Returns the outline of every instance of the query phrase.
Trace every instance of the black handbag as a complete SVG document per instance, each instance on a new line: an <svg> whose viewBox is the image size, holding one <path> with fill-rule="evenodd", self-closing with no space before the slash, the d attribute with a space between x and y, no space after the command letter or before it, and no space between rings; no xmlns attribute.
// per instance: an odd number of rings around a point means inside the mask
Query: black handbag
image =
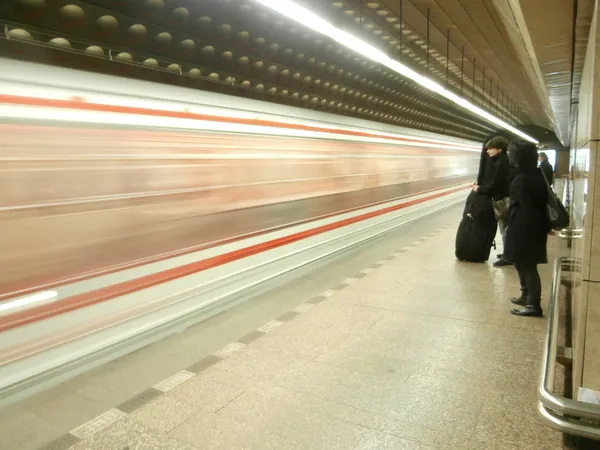
<svg viewBox="0 0 600 450"><path fill-rule="evenodd" d="M569 226L570 221L570 217L569 213L560 200L552 190L544 173L540 170L545 181L548 194L547 208L550 224L553 230L559 231Z"/></svg>
<svg viewBox="0 0 600 450"><path fill-rule="evenodd" d="M495 217L499 222L505 219L509 209L510 205L510 197L506 197L500 200L493 200L492 203Z"/></svg>

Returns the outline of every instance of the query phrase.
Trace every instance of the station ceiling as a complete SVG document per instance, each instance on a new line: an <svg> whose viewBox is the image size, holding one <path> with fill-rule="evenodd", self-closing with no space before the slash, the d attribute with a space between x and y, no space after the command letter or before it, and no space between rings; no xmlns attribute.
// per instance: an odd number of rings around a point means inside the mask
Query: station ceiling
<svg viewBox="0 0 600 450"><path fill-rule="evenodd" d="M280 15L253 0L1 0L0 19L4 28L0 42L1 55L226 93L332 112L455 136L479 140L499 131L499 127L334 41ZM537 131L534 137L556 148L556 132L568 146L568 126L571 97L579 82L594 0L578 0L579 8L575 17L572 0L547 0L558 9L534 7L535 0L299 0L295 1L337 26L363 39L414 70L429 77L511 125ZM575 57L571 58L571 35L576 36Z"/></svg>

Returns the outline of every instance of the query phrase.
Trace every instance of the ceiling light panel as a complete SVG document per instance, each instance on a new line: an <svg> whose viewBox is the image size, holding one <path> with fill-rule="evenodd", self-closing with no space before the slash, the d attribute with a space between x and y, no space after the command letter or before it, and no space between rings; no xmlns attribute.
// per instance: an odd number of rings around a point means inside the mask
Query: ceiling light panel
<svg viewBox="0 0 600 450"><path fill-rule="evenodd" d="M422 75L403 64L391 58L387 54L357 37L335 26L311 11L291 0L254 0L257 2L320 34L324 35L362 56L389 68L431 91L436 93L478 116L530 142L539 143L536 139L522 132L513 126L443 87L443 86L431 79Z"/></svg>

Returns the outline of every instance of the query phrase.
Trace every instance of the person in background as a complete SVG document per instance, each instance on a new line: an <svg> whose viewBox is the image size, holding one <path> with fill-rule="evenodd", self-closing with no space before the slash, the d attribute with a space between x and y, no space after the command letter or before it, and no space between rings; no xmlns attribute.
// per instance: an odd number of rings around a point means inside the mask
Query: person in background
<svg viewBox="0 0 600 450"><path fill-rule="evenodd" d="M547 154L541 151L538 155L539 167L543 173L550 186L553 186L554 182L554 170L552 166L549 162Z"/></svg>
<svg viewBox="0 0 600 450"><path fill-rule="evenodd" d="M553 167L549 162L547 154L544 152L539 152L538 157L539 167L552 189L554 190L554 171ZM555 235L555 232L551 229L548 234L551 235Z"/></svg>
<svg viewBox="0 0 600 450"><path fill-rule="evenodd" d="M474 190L479 194L488 196L493 201L503 200L509 197L509 183L510 165L507 153L508 141L499 135L488 140L485 145L487 156L481 178L478 181L478 185L474 186ZM505 229L503 218L497 217L499 229L504 243ZM498 255L499 259L494 264L495 268L512 264L502 259L502 255Z"/></svg>
<svg viewBox="0 0 600 450"><path fill-rule="evenodd" d="M541 281L537 268L538 264L547 263L547 238L550 225L547 212L548 192L542 173L537 166L537 149L535 144L523 141L517 141L510 144L509 155L511 162L516 168L516 174L510 188L510 205L506 220L506 245L504 251L503 258L513 263L518 274L521 288L521 297L510 300L513 304L523 306L523 308L512 309L511 314L522 316L543 317L543 312L541 306Z"/></svg>

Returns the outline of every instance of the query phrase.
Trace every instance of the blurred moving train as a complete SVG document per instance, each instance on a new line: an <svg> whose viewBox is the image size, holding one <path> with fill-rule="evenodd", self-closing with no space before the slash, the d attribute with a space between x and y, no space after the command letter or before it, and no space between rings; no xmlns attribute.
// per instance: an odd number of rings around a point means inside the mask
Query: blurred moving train
<svg viewBox="0 0 600 450"><path fill-rule="evenodd" d="M55 285L129 267L334 214L470 181L478 169L480 143L366 121L253 100L4 59L0 59L0 274L0 300Z"/></svg>

